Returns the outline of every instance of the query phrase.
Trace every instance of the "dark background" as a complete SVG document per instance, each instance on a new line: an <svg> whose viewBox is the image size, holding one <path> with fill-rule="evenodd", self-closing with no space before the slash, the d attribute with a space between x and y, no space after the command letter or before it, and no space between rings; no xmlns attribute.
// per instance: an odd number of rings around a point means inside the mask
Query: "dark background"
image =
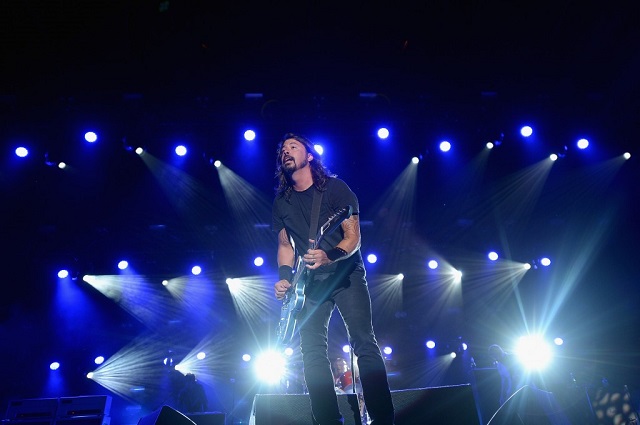
<svg viewBox="0 0 640 425"><path fill-rule="evenodd" d="M210 159L218 159L271 202L275 145L286 131L300 132L327 145L326 163L356 191L361 203L364 248L389 259L368 269L373 293L377 276L405 272L403 307L375 309L378 340L394 345L391 382L394 389L467 382L462 366L433 381L425 371L424 339L431 336L453 346L463 337L480 366L489 366L485 348L492 343L510 344L510 336L542 328L567 339L562 372L578 374L581 385L596 386L602 378L636 389L638 384L638 297L636 272L638 245L638 165L640 35L638 6L632 2L393 2L213 2L195 1L4 1L0 7L0 111L3 268L5 294L0 301L3 374L2 399L101 393L102 388L84 379L84 368L69 373L66 394L48 394L43 383L52 352L82 362L98 346L112 353L149 329L109 300L77 281L84 293L80 309L61 313L53 307L59 264L69 264L80 274L110 274L116 258L128 254L142 275L181 276L194 257L209 261L218 274L250 275L247 259L255 254L240 237ZM189 144L192 154L179 168L203 184L202 210L185 213L159 186L141 161L125 148L142 143L155 157L170 163L175 142ZM549 254L552 268L531 270L515 288L503 282L491 291L491 272L480 267L490 246L514 261L529 262ZM234 315L223 281L211 283L221 295L208 329L233 337L234 352L268 344L268 332L252 339ZM405 227L384 213L393 194L386 193L414 155L422 157L415 179L415 203ZM470 273L462 285L462 304L443 304L439 288L424 270L425 259L434 253ZM527 194L528 185L515 177L554 152L560 153L537 198ZM206 330L189 324L188 315L179 330L161 328L167 345L181 352ZM238 376L222 373L211 405L220 410L230 410L224 385ZM261 253L272 271L275 265L275 239L267 231ZM482 169L476 159L490 139L501 141ZM89 148L79 140L88 127L99 129L100 141ZM20 143L31 147L31 160L18 162L12 152ZM66 158L73 168L66 172L44 165L47 159ZM247 125L258 130L256 143L248 148L240 138ZM452 139L455 150L445 157L436 150L440 138ZM618 169L602 165L627 151L633 156ZM377 142L374 129L383 124L391 128L391 139ZM588 152L577 152L574 141L585 134L593 144ZM517 132L525 122L534 126L534 138L524 141ZM142 401L143 410L158 407L158 397ZM269 215L256 208L261 215L250 219L268 224ZM272 329L275 317L267 317L263 329ZM563 294L556 311L549 307Z"/></svg>

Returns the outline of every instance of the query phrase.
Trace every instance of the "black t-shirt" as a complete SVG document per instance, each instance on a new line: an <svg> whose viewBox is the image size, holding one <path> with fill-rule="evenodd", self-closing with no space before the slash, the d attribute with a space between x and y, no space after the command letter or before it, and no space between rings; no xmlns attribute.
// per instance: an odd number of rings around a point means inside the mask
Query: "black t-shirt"
<svg viewBox="0 0 640 425"><path fill-rule="evenodd" d="M303 255L309 248L309 233L311 221L311 215L315 186L311 186L308 190L300 192L292 191L289 200L284 196L277 196L273 203L272 216L272 228L278 234L284 227L289 236L294 240L297 255ZM359 207L357 198L345 182L337 178L330 178L327 183L326 189L323 193L318 222L318 229L314 229L314 236L321 226L338 210L349 205L352 207L352 214L359 215ZM337 267L346 267L348 262L352 268L354 263L362 263L362 258L359 250L351 256L351 257L317 269L317 273L334 273ZM335 247L343 238L343 230L339 227L329 235L325 234L318 248L327 251Z"/></svg>

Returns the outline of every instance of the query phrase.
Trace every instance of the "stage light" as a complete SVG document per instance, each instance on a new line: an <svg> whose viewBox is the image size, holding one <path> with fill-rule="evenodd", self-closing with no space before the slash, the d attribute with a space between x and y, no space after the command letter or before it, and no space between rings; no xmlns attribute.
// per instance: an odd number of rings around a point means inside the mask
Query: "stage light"
<svg viewBox="0 0 640 425"><path fill-rule="evenodd" d="M412 161L413 164L418 164L420 160L418 157L413 157L411 161Z"/></svg>
<svg viewBox="0 0 640 425"><path fill-rule="evenodd" d="M576 144L579 149L586 149L589 145L589 141L586 139L582 138L578 140Z"/></svg>
<svg viewBox="0 0 640 425"><path fill-rule="evenodd" d="M197 352L196 358L199 360L204 360L206 357L206 353L204 352L199 352L198 354Z"/></svg>
<svg viewBox="0 0 640 425"><path fill-rule="evenodd" d="M525 263L523 266L524 269L526 270L530 270L532 267L530 263Z"/></svg>
<svg viewBox="0 0 640 425"><path fill-rule="evenodd" d="M436 345L435 341L431 340L428 340L425 344L427 348L432 349L433 349L437 346Z"/></svg>
<svg viewBox="0 0 640 425"><path fill-rule="evenodd" d="M554 153L549 156L549 159L552 161L556 161L558 159L558 155Z"/></svg>
<svg viewBox="0 0 640 425"><path fill-rule="evenodd" d="M251 355L249 354L243 354L242 356L242 360L245 362L249 362L251 359Z"/></svg>
<svg viewBox="0 0 640 425"><path fill-rule="evenodd" d="M455 352L451 352L450 355L451 358L454 359L458 356L457 355Z"/></svg>
<svg viewBox="0 0 640 425"><path fill-rule="evenodd" d="M466 351L468 348L468 346L464 341L461 345L463 351Z"/></svg>
<svg viewBox="0 0 640 425"><path fill-rule="evenodd" d="M386 355L391 355L393 351L391 347L387 346L386 345L383 349L383 353Z"/></svg>
<svg viewBox="0 0 640 425"><path fill-rule="evenodd" d="M430 260L427 264L427 265L430 269L434 270L438 268L438 262L435 260Z"/></svg>
<svg viewBox="0 0 640 425"><path fill-rule="evenodd" d="M488 257L490 259L488 260L495 261L497 260L499 256L498 255L495 251L492 251L488 253Z"/></svg>
<svg viewBox="0 0 640 425"><path fill-rule="evenodd" d="M528 126L523 126L520 130L520 134L524 137L529 137L532 135L533 131L532 127Z"/></svg>
<svg viewBox="0 0 640 425"><path fill-rule="evenodd" d="M197 275L201 274L202 270L202 268L201 267L196 265L192 267L191 272L192 274L197 276Z"/></svg>
<svg viewBox="0 0 640 425"><path fill-rule="evenodd" d="M487 142L486 144L486 148L490 150L494 148L494 144L491 142Z"/></svg>
<svg viewBox="0 0 640 425"><path fill-rule="evenodd" d="M399 273L397 276L398 281L399 280L403 280L404 279L404 275L403 273Z"/></svg>
<svg viewBox="0 0 640 425"><path fill-rule="evenodd" d="M57 167L61 169L67 168L66 167L66 163L62 162L57 162L50 160L48 151L47 153L46 151L45 155L45 165L52 167Z"/></svg>
<svg viewBox="0 0 640 425"><path fill-rule="evenodd" d="M383 127L379 129L378 128L377 135L380 139L384 140L388 138L390 134L389 130L386 128Z"/></svg>
<svg viewBox="0 0 640 425"><path fill-rule="evenodd" d="M49 366L50 370L54 371L59 369L60 367L61 366L59 362L52 362Z"/></svg>
<svg viewBox="0 0 640 425"><path fill-rule="evenodd" d="M516 348L515 352L520 362L529 370L542 370L549 364L552 358L552 354L549 346L540 335L528 335L519 339Z"/></svg>
<svg viewBox="0 0 640 425"><path fill-rule="evenodd" d="M246 130L244 133L244 137L246 141L251 141L255 140L256 136L256 135L255 131L251 130Z"/></svg>
<svg viewBox="0 0 640 425"><path fill-rule="evenodd" d="M169 285L169 281L165 279L162 281L162 285L166 287L167 286Z"/></svg>
<svg viewBox="0 0 640 425"><path fill-rule="evenodd" d="M94 359L94 363L97 365L101 365L105 360L106 359L102 356L98 356Z"/></svg>
<svg viewBox="0 0 640 425"><path fill-rule="evenodd" d="M450 142L445 140L445 141L440 142L439 147L442 152L448 152L451 150L451 146L452 147Z"/></svg>
<svg viewBox="0 0 640 425"><path fill-rule="evenodd" d="M540 259L540 264L543 266L547 267L551 264L551 260L549 258L545 257L544 257Z"/></svg>
<svg viewBox="0 0 640 425"><path fill-rule="evenodd" d="M454 276L457 282L460 282L463 274L462 273L462 272L458 270L454 270Z"/></svg>
<svg viewBox="0 0 640 425"><path fill-rule="evenodd" d="M23 158L27 156L29 152L28 152L27 148L23 147L19 147L15 149L15 153L18 157Z"/></svg>
<svg viewBox="0 0 640 425"><path fill-rule="evenodd" d="M350 353L351 349L350 345L346 344L348 345L343 345L342 350L345 353Z"/></svg>
<svg viewBox="0 0 640 425"><path fill-rule="evenodd" d="M558 346L560 346L564 344L564 340L560 337L556 337L555 339L554 337L554 344Z"/></svg>
<svg viewBox="0 0 640 425"><path fill-rule="evenodd" d="M93 379L94 375L94 372L88 372L86 375L87 378L89 379Z"/></svg>
<svg viewBox="0 0 640 425"><path fill-rule="evenodd" d="M129 264L128 263L126 260L119 261L117 265L118 269L123 270L127 269Z"/></svg>
<svg viewBox="0 0 640 425"><path fill-rule="evenodd" d="M68 277L69 275L69 274L68 270L62 269L57 274L58 278L59 278L63 279Z"/></svg>
<svg viewBox="0 0 640 425"><path fill-rule="evenodd" d="M367 257L367 261L371 264L373 264L377 262L377 256L374 254L369 254Z"/></svg>
<svg viewBox="0 0 640 425"><path fill-rule="evenodd" d="M87 142L92 143L96 142L98 138L97 134L94 132L90 131L85 133L84 137Z"/></svg>
<svg viewBox="0 0 640 425"><path fill-rule="evenodd" d="M290 347L286 347L284 351L284 354L290 357L291 356L293 355L293 349Z"/></svg>
<svg viewBox="0 0 640 425"><path fill-rule="evenodd" d="M623 157L627 160L631 158L631 154L629 152L625 152L623 155Z"/></svg>
<svg viewBox="0 0 640 425"><path fill-rule="evenodd" d="M255 373L259 380L271 384L275 384L279 382L286 371L286 363L283 357L277 353L270 351L262 353L256 360L255 365Z"/></svg>
<svg viewBox="0 0 640 425"><path fill-rule="evenodd" d="M135 149L135 153L138 155L142 155L145 151L144 148L140 147L139 147Z"/></svg>
<svg viewBox="0 0 640 425"><path fill-rule="evenodd" d="M261 257L256 257L254 260L254 265L258 267L262 266L264 263L264 259Z"/></svg>
<svg viewBox="0 0 640 425"><path fill-rule="evenodd" d="M314 150L320 155L322 155L324 153L324 149L322 145L316 144L314 146Z"/></svg>
<svg viewBox="0 0 640 425"><path fill-rule="evenodd" d="M187 148L183 145L178 145L175 149L175 153L179 156L185 156L187 152Z"/></svg>
<svg viewBox="0 0 640 425"><path fill-rule="evenodd" d="M213 161L215 162L213 163L216 168L219 168L222 164L220 160L215 160L217 161Z"/></svg>
<svg viewBox="0 0 640 425"><path fill-rule="evenodd" d="M231 294L236 294L240 293L241 289L241 283L240 279L232 278L228 278L226 279L226 283L228 286L229 290Z"/></svg>

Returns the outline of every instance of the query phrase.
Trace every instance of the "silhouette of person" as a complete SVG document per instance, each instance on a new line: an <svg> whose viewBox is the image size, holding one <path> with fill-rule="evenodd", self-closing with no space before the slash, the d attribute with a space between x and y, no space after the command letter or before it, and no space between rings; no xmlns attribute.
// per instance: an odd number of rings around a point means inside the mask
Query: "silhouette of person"
<svg viewBox="0 0 640 425"><path fill-rule="evenodd" d="M196 379L195 375L192 373L187 373L185 376L185 384L179 394L178 399L181 410L185 413L206 412L208 409L208 401L203 387Z"/></svg>
<svg viewBox="0 0 640 425"><path fill-rule="evenodd" d="M501 385L501 390L499 400L501 406L517 389L514 384L516 378L514 375L514 360L511 355L504 351L502 347L496 344L492 344L488 349L489 355L493 361L493 364L496 368L500 377Z"/></svg>

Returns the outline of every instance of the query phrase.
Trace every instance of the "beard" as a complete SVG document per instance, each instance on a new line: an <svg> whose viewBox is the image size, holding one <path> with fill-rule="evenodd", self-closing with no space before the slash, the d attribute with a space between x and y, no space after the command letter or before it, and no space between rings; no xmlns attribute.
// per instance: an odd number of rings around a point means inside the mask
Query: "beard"
<svg viewBox="0 0 640 425"><path fill-rule="evenodd" d="M295 160L294 158L290 161L285 162L282 166L283 171L288 174L290 175L294 172L298 170L303 168L309 164L309 162L306 158L298 165Z"/></svg>

